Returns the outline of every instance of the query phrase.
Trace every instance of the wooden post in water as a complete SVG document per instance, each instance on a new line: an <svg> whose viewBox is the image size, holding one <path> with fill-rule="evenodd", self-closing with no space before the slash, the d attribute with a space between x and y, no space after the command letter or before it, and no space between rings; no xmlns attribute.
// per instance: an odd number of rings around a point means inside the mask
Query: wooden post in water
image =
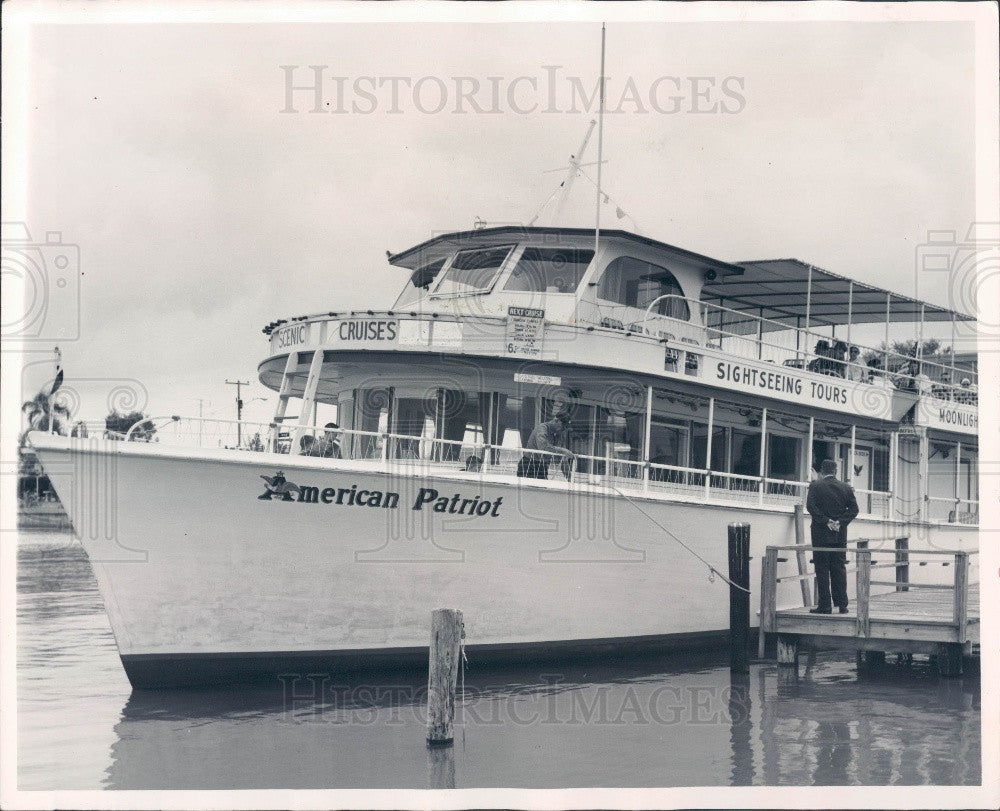
<svg viewBox="0 0 1000 811"><path fill-rule="evenodd" d="M766 549L765 555L761 568L761 598L758 658L763 660L766 650L766 632L773 632L775 621L777 562L777 550L770 547Z"/></svg>
<svg viewBox="0 0 1000 811"><path fill-rule="evenodd" d="M454 736L453 727L455 708L455 695L461 652L461 643L464 624L461 611L453 609L439 609L432 612L432 623L430 643L427 712L427 746L452 745Z"/></svg>
<svg viewBox="0 0 1000 811"><path fill-rule="evenodd" d="M729 578L732 584L729 588L730 606L730 670L734 673L749 673L749 661L750 595L749 553L750 549L750 523L731 523L728 527L728 560Z"/></svg>

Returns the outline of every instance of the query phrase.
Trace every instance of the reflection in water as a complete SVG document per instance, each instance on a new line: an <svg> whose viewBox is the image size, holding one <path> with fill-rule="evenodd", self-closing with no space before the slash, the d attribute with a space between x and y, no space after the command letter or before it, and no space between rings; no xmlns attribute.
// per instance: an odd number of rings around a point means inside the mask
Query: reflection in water
<svg viewBox="0 0 1000 811"><path fill-rule="evenodd" d="M129 691L87 561L79 547L51 537L22 540L19 552L19 782L23 788L155 788L518 787L616 786L977 784L980 780L979 679L938 679L925 662L858 681L853 660L811 654L796 678L781 677L773 665L753 665L749 676L730 676L724 651L707 655L487 671L470 658L453 748L428 749L425 744L426 676L343 685L323 676L290 673L272 689L237 687L221 690Z"/></svg>

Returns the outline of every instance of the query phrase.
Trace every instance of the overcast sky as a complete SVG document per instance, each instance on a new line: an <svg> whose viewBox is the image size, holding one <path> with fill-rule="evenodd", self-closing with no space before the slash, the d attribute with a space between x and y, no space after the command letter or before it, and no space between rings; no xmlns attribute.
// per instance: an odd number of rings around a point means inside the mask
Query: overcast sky
<svg viewBox="0 0 1000 811"><path fill-rule="evenodd" d="M390 305L407 276L385 262L385 250L398 251L443 230L465 230L477 216L489 221L527 221L561 178L553 173L578 146L595 111L573 107L572 76L590 93L599 67L599 24L535 24L44 26L35 28L30 46L28 223L35 233L58 230L81 250L81 338L61 344L68 376L82 379L80 417L103 418L113 386L141 381L140 407L150 413L197 413L197 397L206 398L205 412L231 416L233 394L224 379L252 379L250 418L268 419L276 396L256 383L256 366L268 348L260 328L274 318L324 310ZM649 236L724 260L796 257L833 271L909 294L915 293L915 250L931 229L965 230L974 218L974 35L970 23L611 24L608 28L607 62L609 113L605 124L606 189ZM312 114L313 92L295 91L292 114L286 109L286 65L297 85L312 84L310 65L326 65L322 106L348 112ZM583 180L565 225L593 226L592 192ZM920 297L947 305L946 277L922 278ZM352 87L364 75L384 79L371 100ZM457 99L455 76L480 84L471 101ZM41 381L37 366L24 377L27 389ZM498 88L501 113L493 112L492 88ZM336 76L347 77L338 101ZM436 113L442 87L448 103Z"/></svg>

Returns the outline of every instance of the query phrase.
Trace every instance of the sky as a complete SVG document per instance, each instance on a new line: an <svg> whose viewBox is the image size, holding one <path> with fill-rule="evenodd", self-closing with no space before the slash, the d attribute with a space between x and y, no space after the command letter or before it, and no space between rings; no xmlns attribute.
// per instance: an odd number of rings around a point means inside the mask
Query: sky
<svg viewBox="0 0 1000 811"><path fill-rule="evenodd" d="M384 252L402 250L441 231L470 229L476 217L492 222L526 222L556 187L568 157L578 147L597 108L585 109L573 85L591 94L599 67L600 25L564 23L37 25L28 44L29 109L21 110L28 132L26 224L36 242L52 230L79 249L78 317L71 284L57 317L79 323L58 341L80 419L102 419L111 404L157 414L198 414L232 417L234 390L225 380L249 380L247 418L269 420L277 396L256 382L256 367L268 349L260 328L276 318L316 311L389 306L406 280L406 271L388 266ZM933 229L964 233L975 218L974 49L970 22L611 23L607 32L608 113L604 128L605 226L637 223L642 234L723 260L795 257L841 274L949 306L948 276L917 272L915 253ZM27 396L49 375L52 342L35 342L22 378ZM562 225L593 227L594 190L581 179ZM285 83L312 84L312 65L324 66L321 108L346 111L313 113L314 91L294 90L290 112ZM455 78L479 90L459 99ZM596 134L585 158L596 161ZM634 220L616 220L616 204Z"/></svg>

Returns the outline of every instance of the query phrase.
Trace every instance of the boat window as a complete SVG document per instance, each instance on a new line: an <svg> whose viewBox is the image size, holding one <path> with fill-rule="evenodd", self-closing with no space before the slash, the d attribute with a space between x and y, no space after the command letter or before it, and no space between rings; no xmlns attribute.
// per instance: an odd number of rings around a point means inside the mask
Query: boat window
<svg viewBox="0 0 1000 811"><path fill-rule="evenodd" d="M767 442L768 451L767 470L766 477L786 481L799 481L799 465L798 456L799 438L768 433Z"/></svg>
<svg viewBox="0 0 1000 811"><path fill-rule="evenodd" d="M498 393L496 408L496 426L494 430L497 444L507 448L521 448L527 441L531 432L537 424L537 406L535 397L516 397Z"/></svg>
<svg viewBox="0 0 1000 811"><path fill-rule="evenodd" d="M447 259L440 259L416 268L412 273L408 282L394 304L392 309L402 309L417 300L429 290Z"/></svg>
<svg viewBox="0 0 1000 811"><path fill-rule="evenodd" d="M650 430L650 462L654 464L677 466L686 466L688 453L688 426L666 423L656 418L651 421Z"/></svg>
<svg viewBox="0 0 1000 811"><path fill-rule="evenodd" d="M456 461L466 461L469 456L477 452L484 441L482 414L488 414L490 395L451 389L439 389L437 395L436 421L438 438L448 440L453 444L444 444L439 451L441 460Z"/></svg>
<svg viewBox="0 0 1000 811"><path fill-rule="evenodd" d="M490 290L502 266L512 250L513 246L472 249L463 251L457 254L435 290L435 295L483 293Z"/></svg>
<svg viewBox="0 0 1000 811"><path fill-rule="evenodd" d="M660 301L654 308L654 313L685 321L691 319L687 302L683 298L683 291L675 277L669 270L644 261L629 257L619 257L608 265L601 277L597 295L601 299L640 309L646 309L650 303L661 296L670 295L679 297Z"/></svg>
<svg viewBox="0 0 1000 811"><path fill-rule="evenodd" d="M760 467L760 446L761 434L759 430L749 432L733 428L731 436L732 447L731 472L743 476L758 476Z"/></svg>
<svg viewBox="0 0 1000 811"><path fill-rule="evenodd" d="M575 292L594 255L593 250L582 250L566 248L546 248L526 247L504 287L504 291L522 291L556 293L571 293Z"/></svg>

